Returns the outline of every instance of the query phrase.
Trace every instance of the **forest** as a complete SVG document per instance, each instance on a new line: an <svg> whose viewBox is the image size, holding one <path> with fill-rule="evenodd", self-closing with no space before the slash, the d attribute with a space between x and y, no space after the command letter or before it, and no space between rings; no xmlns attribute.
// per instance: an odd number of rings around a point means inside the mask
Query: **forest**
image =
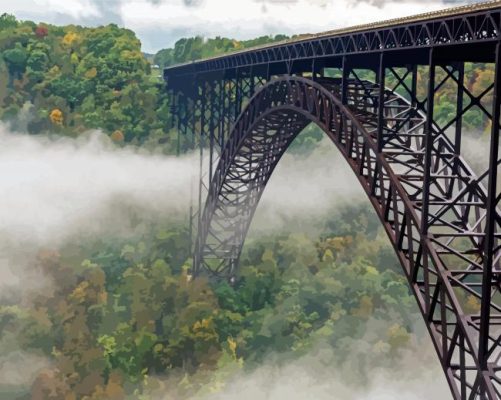
<svg viewBox="0 0 501 400"><path fill-rule="evenodd" d="M375 370L382 369L393 378L407 367L405 354L411 354L415 365L428 358L419 350L427 339L416 306L388 240L368 202L334 205L319 219L292 230L286 225L266 234L251 234L242 257L241 273L235 287L225 282L198 279L190 282L187 272L191 264L187 218L178 216L142 221L139 210L136 225L142 228L127 237L107 235L38 248L31 267L51 283L45 288L0 297L0 355L14 349L46 361L33 371L32 379L20 382L0 377L0 399L102 400L109 399L212 399L238 377L256 370L264 364L284 365L316 353L325 365L336 366L340 379L348 386L371 381ZM219 37L207 40L200 37L181 39L172 47L149 57L141 52L141 43L132 31L112 25L93 28L36 24L4 13L0 18L0 118L11 131L38 136L75 138L98 129L118 148L133 148L174 158L177 133L172 124L168 98L157 68L285 39L282 35L242 41ZM325 143L317 129L310 128L294 143L294 157L303 158ZM472 93L480 93L492 79L492 70L481 64L469 64L468 86ZM463 117L466 126L480 135L490 127L480 111L474 107ZM436 103L438 119L454 111L453 94L446 91ZM471 310L479 310L479 303L473 298L464 300Z"/></svg>

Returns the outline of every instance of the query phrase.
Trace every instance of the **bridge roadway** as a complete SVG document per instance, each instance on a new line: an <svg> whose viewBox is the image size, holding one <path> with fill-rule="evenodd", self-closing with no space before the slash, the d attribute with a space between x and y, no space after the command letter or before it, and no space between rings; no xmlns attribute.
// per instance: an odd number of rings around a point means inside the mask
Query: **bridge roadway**
<svg viewBox="0 0 501 400"><path fill-rule="evenodd" d="M498 187L501 71L501 2L492 2L426 15L337 31L167 68L164 73L178 132L178 151L198 149L200 156L200 173L197 212L192 213L193 245L193 276L206 275L237 282L240 253L260 198L276 165L294 138L310 123L316 123L337 147L357 177L381 221L395 250L424 319L454 398L459 399L501 399L501 246L500 191ZM473 111L489 124L489 148L484 155L489 167L477 176L463 157L465 144L463 119ZM480 61L493 78L480 90L471 87L470 65ZM445 96L448 100L448 114L436 117L437 107Z"/></svg>

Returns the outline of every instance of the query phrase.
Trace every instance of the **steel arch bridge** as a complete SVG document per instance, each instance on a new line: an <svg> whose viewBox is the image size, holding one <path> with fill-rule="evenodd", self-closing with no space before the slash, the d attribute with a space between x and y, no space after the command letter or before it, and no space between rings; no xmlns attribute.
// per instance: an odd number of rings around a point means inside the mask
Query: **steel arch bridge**
<svg viewBox="0 0 501 400"><path fill-rule="evenodd" d="M399 259L426 324L454 398L459 399L501 399L501 233L500 192L498 184L501 83L501 2L490 2L304 37L294 40L167 68L164 73L178 130L178 151L197 147L200 155L200 169L197 212L192 212L193 240L193 275L205 274L234 280L238 273L238 262L248 229L260 198L275 167L294 138L310 123L315 123L333 142L356 175L381 221ZM485 155L486 170L475 173L465 160L464 117L473 112L489 122L489 148ZM471 63L483 63L488 72L484 88L477 92L470 86ZM438 118L444 92L455 104ZM474 312L464 304L468 298L476 298L481 308Z"/></svg>

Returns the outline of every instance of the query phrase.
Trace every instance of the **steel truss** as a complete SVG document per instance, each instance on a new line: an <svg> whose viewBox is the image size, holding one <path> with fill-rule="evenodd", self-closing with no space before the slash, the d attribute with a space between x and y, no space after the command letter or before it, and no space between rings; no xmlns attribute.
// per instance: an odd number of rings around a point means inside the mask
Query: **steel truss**
<svg viewBox="0 0 501 400"><path fill-rule="evenodd" d="M286 77L274 79L260 88L236 120L222 147L216 168L208 185L208 197L199 219L198 233L195 246L193 275L205 273L233 278L237 272L238 261L244 240L261 195L275 167L293 139L312 121L320 126L337 146L357 176L378 214L398 255L425 320L455 398L499 398L498 368L500 363L501 305L499 290L499 214L496 207L498 201L492 169L477 177L461 156L461 115L481 98L494 89L494 85L475 98L463 84L464 69L462 64L436 65L430 52L428 96L420 100L416 93L417 67L395 68L386 66L382 56L377 83L356 79L356 70L350 71L344 79ZM458 99L469 97L473 99L465 108L460 100L451 121L433 121L433 104L437 91L450 82L456 85ZM481 307L474 312L465 312L465 304L475 298ZM381 89L391 76L394 84L393 88ZM210 143L222 142L217 134ZM212 95L225 96L216 89ZM492 241L484 240L491 233ZM498 148L493 138L493 150ZM210 129L202 135L211 135Z"/></svg>
<svg viewBox="0 0 501 400"><path fill-rule="evenodd" d="M421 311L455 399L501 399L501 246L500 191L498 187L501 71L500 47L501 15L499 7L481 6L471 12L310 38L302 41L278 45L168 69L165 74L174 97L172 102L180 135L177 151L194 150L199 151L198 211L192 213L193 239L193 276L204 274L234 280L238 273L238 263L246 235L262 194L274 169L294 138L310 123L315 123L328 135L351 167L371 201L392 243ZM473 110L490 122L489 151L484 155L489 164L484 171L474 171L463 158L465 147L463 118ZM493 74L492 81L480 93L474 92L465 73L465 61L491 63ZM456 103L445 113L439 113L444 90ZM330 77L329 70L338 71L337 77Z"/></svg>

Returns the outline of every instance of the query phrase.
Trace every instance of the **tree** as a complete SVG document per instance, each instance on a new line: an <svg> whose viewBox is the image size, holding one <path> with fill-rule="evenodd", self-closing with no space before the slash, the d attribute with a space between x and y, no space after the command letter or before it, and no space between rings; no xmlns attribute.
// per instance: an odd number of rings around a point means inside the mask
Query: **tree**
<svg viewBox="0 0 501 400"><path fill-rule="evenodd" d="M49 32L48 27L45 25L38 25L35 30L35 35L40 39L42 39L48 36Z"/></svg>
<svg viewBox="0 0 501 400"><path fill-rule="evenodd" d="M115 130L110 136L111 139L115 142L123 142L124 140L124 135L122 131L120 130Z"/></svg>
<svg viewBox="0 0 501 400"><path fill-rule="evenodd" d="M7 64L9 69L10 73L16 77L20 77L25 70L28 57L28 54L26 50L20 43L16 43L15 47L12 49L8 49L3 52L3 57Z"/></svg>
<svg viewBox="0 0 501 400"><path fill-rule="evenodd" d="M58 109L53 109L50 114L49 117L51 121L54 125L62 125L64 121L64 117L62 111Z"/></svg>
<svg viewBox="0 0 501 400"><path fill-rule="evenodd" d="M18 22L15 17L14 15L3 13L0 17L0 30L5 30L14 28L18 26Z"/></svg>

